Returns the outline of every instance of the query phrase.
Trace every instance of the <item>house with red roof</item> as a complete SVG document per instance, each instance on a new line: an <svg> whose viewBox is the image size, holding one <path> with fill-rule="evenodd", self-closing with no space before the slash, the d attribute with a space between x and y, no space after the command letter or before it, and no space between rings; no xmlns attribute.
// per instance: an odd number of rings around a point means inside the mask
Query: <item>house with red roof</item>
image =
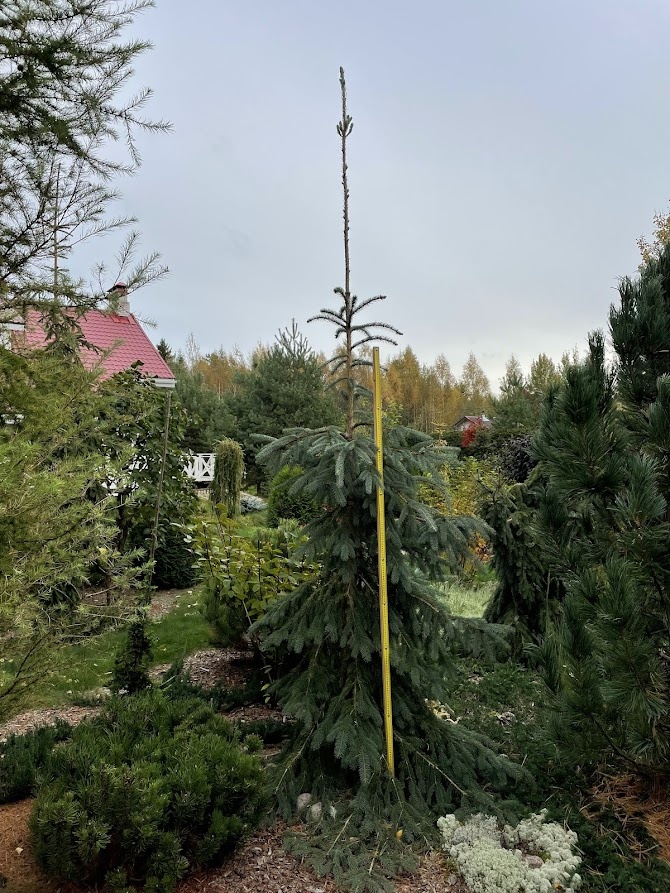
<svg viewBox="0 0 670 893"><path fill-rule="evenodd" d="M101 369L101 377L105 379L128 369L136 363L142 363L138 370L158 387L171 389L175 387L175 376L145 332L141 324L131 312L126 286L119 282L110 292L114 298L112 310L91 310L76 319L84 340L91 347L81 346L80 355L83 365L89 369ZM40 349L47 346L48 338L42 326L39 311L28 310L21 326L13 325L13 342L16 350Z"/></svg>

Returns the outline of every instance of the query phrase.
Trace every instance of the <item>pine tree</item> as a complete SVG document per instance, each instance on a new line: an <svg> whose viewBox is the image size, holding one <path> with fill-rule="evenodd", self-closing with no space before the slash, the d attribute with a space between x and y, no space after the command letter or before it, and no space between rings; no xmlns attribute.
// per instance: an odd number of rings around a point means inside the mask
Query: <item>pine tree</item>
<svg viewBox="0 0 670 893"><path fill-rule="evenodd" d="M591 336L589 358L582 364L568 369L564 387L548 402L534 447L548 484L547 497L538 509L536 528L554 570L567 588L564 606L554 634L547 637L541 652L557 709L552 729L564 756L573 759L618 759L640 771L670 775L670 558L667 547L670 534L668 460L670 445L670 251L667 247L648 263L637 280L624 279L619 287L620 304L610 311L610 329L616 356L615 369L606 368L603 335Z"/></svg>
<svg viewBox="0 0 670 893"><path fill-rule="evenodd" d="M507 363L505 374L501 381L500 390L500 397L494 401L495 431L504 434L522 434L534 430L536 420L534 416L531 394L520 365L513 355Z"/></svg>
<svg viewBox="0 0 670 893"><path fill-rule="evenodd" d="M274 345L260 356L254 370L249 374L243 373L239 375L240 392L228 401L228 406L236 419L237 427L235 435L243 446L247 479L259 486L265 476L263 468L257 464L256 456L261 446L259 436L277 437L286 429L298 426L315 427L334 423L340 414L332 395L326 388L322 364L294 322L291 328L279 332Z"/></svg>
<svg viewBox="0 0 670 893"><path fill-rule="evenodd" d="M334 359L346 405L345 428L295 429L265 447L260 457L275 471L285 465L299 466L303 471L292 487L313 497L325 510L307 526L306 556L320 563L318 578L274 603L256 627L266 649L276 649L284 655L283 671L272 689L285 712L297 721L293 744L276 771L276 790L281 810L288 816L295 811L297 794L308 791L337 810L333 819L323 806L326 845L316 861L336 871L336 878L360 889L374 885L372 866L398 853L395 831L404 828L406 840L432 824L435 815L484 798L481 782L503 781L515 769L490 749L487 742L461 725L437 717L426 701L446 701L446 679L454 676L453 650L470 645L483 648L490 644L485 623L462 624L446 613L432 587L467 553L469 539L479 526L472 518L445 518L422 502L418 488L429 473L437 480L445 457L426 434L397 426L385 432L384 471L396 778L390 779L386 762L381 701L380 638L377 559L375 446L369 431L370 414L354 376L357 360L353 351L376 340L389 341L396 330L388 324L361 322L361 311L383 296L360 300L349 291L349 225L346 144L353 125L347 113L344 74L341 69L342 119L337 129L341 139L344 200L345 285L335 290L342 303L337 309L323 309L316 318L332 323L344 343ZM317 848L321 839L316 832L311 841Z"/></svg>
<svg viewBox="0 0 670 893"><path fill-rule="evenodd" d="M84 310L98 302L120 276L91 296L91 289L59 275L59 263L85 238L132 223L132 218L105 220L106 206L119 196L109 183L113 176L135 171L141 163L136 143L137 132L167 130L166 123L146 120L141 112L152 92L146 89L131 97L125 90L136 60L150 45L147 41L122 38L139 14L152 5L152 0L58 0L4 0L0 12L0 256L0 311L22 312L26 306L43 306L46 294L52 303L67 301ZM132 287L164 273L153 254L123 278ZM109 143L121 141L128 145L128 156L106 152ZM132 252L138 237L134 232L120 251L122 258Z"/></svg>
<svg viewBox="0 0 670 893"><path fill-rule="evenodd" d="M175 394L179 403L186 412L186 422L183 441L184 448L196 453L210 453L214 451L215 444L231 434L235 427L235 421L225 401L212 389L208 387L201 372L190 368L180 356L168 362L175 375L176 381Z"/></svg>

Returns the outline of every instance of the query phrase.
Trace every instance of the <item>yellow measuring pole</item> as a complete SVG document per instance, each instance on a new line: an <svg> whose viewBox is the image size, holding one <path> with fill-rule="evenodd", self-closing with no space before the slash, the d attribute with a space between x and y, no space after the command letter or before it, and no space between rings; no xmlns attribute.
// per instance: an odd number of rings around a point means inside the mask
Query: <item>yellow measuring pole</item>
<svg viewBox="0 0 670 893"><path fill-rule="evenodd" d="M376 463L380 484L377 489L377 515L378 561L380 616L383 695L383 706L387 762L391 776L395 775L391 691L389 622L387 585L385 512L383 481L383 445L382 422L381 378L379 348L375 347L373 351L373 392L374 414L374 440L376 448Z"/></svg>

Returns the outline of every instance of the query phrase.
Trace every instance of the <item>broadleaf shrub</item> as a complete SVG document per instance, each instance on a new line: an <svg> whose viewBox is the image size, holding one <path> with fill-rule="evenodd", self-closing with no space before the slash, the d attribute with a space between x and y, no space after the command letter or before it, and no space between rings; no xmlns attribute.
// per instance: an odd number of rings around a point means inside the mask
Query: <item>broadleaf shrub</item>
<svg viewBox="0 0 670 893"><path fill-rule="evenodd" d="M201 600L201 612L210 626L213 641L218 645L242 644L252 624L263 617L269 605L281 595L292 591L315 574L317 565L295 558L290 549L290 534L282 532L280 540L259 537L255 543L235 533L235 528L226 518L223 512L216 509L211 516L199 519L194 528L194 548L201 570L203 581Z"/></svg>
<svg viewBox="0 0 670 893"><path fill-rule="evenodd" d="M487 459L476 459L470 455L460 459L449 458L441 467L441 480L423 484L420 491L423 501L447 517L479 516L482 498L496 483L499 475L495 464ZM488 543L478 532L470 538L469 549L471 557L462 562L459 575L474 584L479 572L480 562L490 559L490 551Z"/></svg>
<svg viewBox="0 0 670 893"><path fill-rule="evenodd" d="M302 525L306 524L319 515L319 507L316 501L303 491L295 492L292 485L303 473L301 468L297 466L286 466L275 475L270 485L267 509L267 522L269 527L277 527L281 520L295 520Z"/></svg>
<svg viewBox="0 0 670 893"><path fill-rule="evenodd" d="M62 880L94 884L112 878L117 887L132 883L148 893L171 893L186 871L219 862L258 820L261 803L262 772L258 756L259 739L253 736L241 740L231 724L196 699L169 700L156 691L110 701L99 717L74 729L71 741L55 749L45 769L30 822L32 842L37 862L47 874Z"/></svg>

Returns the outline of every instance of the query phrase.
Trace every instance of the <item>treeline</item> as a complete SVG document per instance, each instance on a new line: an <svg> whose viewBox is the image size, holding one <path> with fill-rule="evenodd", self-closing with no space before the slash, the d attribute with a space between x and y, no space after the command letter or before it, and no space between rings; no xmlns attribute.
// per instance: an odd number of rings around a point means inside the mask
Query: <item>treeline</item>
<svg viewBox="0 0 670 893"><path fill-rule="evenodd" d="M326 359L314 351L295 325L280 332L273 345L258 345L247 357L238 349L220 349L203 356L191 335L183 352L175 353L163 340L157 345L177 376L177 393L189 416L185 446L195 452L209 452L220 437L233 437L244 446L248 479L258 483L262 472L256 468L255 456L261 443L259 435L275 437L289 427L318 427L340 421L341 410ZM485 416L493 420L495 429L501 434L532 433L536 428L542 403L552 386L558 383L576 355L565 354L558 364L542 353L534 360L527 375L513 356L509 359L498 395L493 395L490 383L475 355L471 353L457 378L443 353L431 364L421 363L410 346L394 355L383 370L382 384L385 411L392 421L437 436L444 436L463 416ZM356 369L360 385L371 389L371 369L365 365Z"/></svg>

